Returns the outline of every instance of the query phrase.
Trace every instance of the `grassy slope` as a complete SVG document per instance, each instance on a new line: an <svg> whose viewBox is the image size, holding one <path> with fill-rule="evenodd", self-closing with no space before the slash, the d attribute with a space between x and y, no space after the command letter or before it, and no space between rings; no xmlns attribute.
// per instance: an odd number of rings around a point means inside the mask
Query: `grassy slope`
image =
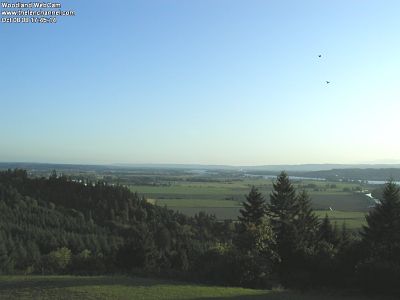
<svg viewBox="0 0 400 300"><path fill-rule="evenodd" d="M240 288L232 288L198 285L179 282L152 279L134 278L119 276L104 276L88 277L66 276L0 276L0 299L8 299L12 300L17 299L23 300L28 299L96 299L100 300L105 299L220 299L264 299L269 300L310 299L314 300L321 299L331 300L340 299L356 300L371 299L385 299L381 297L369 298L361 296L347 296L329 293L319 294L310 293L304 294L288 291L274 291L256 290Z"/></svg>

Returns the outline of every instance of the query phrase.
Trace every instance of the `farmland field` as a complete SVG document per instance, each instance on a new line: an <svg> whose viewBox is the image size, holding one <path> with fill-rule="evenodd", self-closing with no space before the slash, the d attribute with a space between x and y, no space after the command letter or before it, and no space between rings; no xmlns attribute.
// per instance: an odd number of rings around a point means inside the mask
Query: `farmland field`
<svg viewBox="0 0 400 300"><path fill-rule="evenodd" d="M365 216L365 212L343 211L318 211L317 209L316 213L318 217L323 218L327 214L329 218L339 226L344 222L346 225L348 229L359 229L363 226L361 225L366 225Z"/></svg>
<svg viewBox="0 0 400 300"><path fill-rule="evenodd" d="M156 185L130 185L130 189L143 195L153 204L165 206L191 216L203 211L209 214L213 214L219 219L236 219L238 215L241 204L252 185L258 187L268 200L273 187L273 179L258 177L254 177L232 180L226 179L218 181L208 181L204 180L200 182L186 181L188 177L183 180L170 181L162 181L162 175ZM365 216L373 202L365 194L374 188L373 186L363 186L357 182L333 182L303 179L292 181L297 190L305 189L310 195L315 209L319 217L323 218L326 214L339 225L344 222L350 229L359 229L365 222Z"/></svg>
<svg viewBox="0 0 400 300"><path fill-rule="evenodd" d="M342 299L352 300L375 299L390 299L392 298L376 297L352 296L338 292L330 293L324 292L323 296L317 293L307 293L307 294L284 290L260 290L230 287L226 287L210 286L163 280L150 279L146 278L135 278L123 276L95 276L91 277L69 276L0 276L0 299L16 300L39 299L47 300L60 299L72 299L95 300L116 299L139 299L143 300L152 299L250 299L263 299L271 300L308 299L314 300L321 299L331 300Z"/></svg>

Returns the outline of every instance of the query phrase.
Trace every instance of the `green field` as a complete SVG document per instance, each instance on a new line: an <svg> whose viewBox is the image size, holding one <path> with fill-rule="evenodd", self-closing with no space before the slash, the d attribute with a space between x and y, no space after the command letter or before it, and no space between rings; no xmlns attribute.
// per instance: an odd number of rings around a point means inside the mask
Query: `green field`
<svg viewBox="0 0 400 300"><path fill-rule="evenodd" d="M330 300L341 299L353 300L374 299L389 299L391 298L376 297L352 296L337 292L313 293L298 293L293 291L279 290L260 290L240 288L209 286L162 280L126 277L127 276L101 276L89 277L67 276L0 276L0 299L20 300L37 299L49 300L60 299L92 300L121 299L140 299L144 300L161 299L253 299L280 300L309 299L313 300L322 299Z"/></svg>
<svg viewBox="0 0 400 300"><path fill-rule="evenodd" d="M162 206L167 205L165 206L172 207L191 207L196 208L219 207L224 208L222 207L232 208L239 207L240 205L240 201L226 200L222 200L200 199L184 199L186 200L178 199L160 199L156 200L155 204Z"/></svg>
<svg viewBox="0 0 400 300"><path fill-rule="evenodd" d="M268 198L272 190L272 181L265 179L242 179L244 180L217 182L188 182L182 181L168 182L168 185L130 185L131 190L143 195L148 198L154 199L158 205L164 205L176 207L232 207L239 206L244 199L251 186L254 185ZM294 184L297 190L306 189L312 198L315 209L328 209L331 207L336 210L359 211L367 211L372 202L364 195L350 190L359 186L355 183L334 183L335 188L326 187L334 184L323 181L304 180L300 182L295 181ZM307 185L314 185L316 188L308 188ZM217 206L213 201L219 201ZM232 202L221 202L226 200ZM348 188L348 192L343 190Z"/></svg>
<svg viewBox="0 0 400 300"><path fill-rule="evenodd" d="M365 214L365 212L343 211L318 211L317 209L316 213L320 218L324 218L326 214L327 214L329 218L339 226L344 222L346 225L348 229L359 229L364 225L366 225Z"/></svg>
<svg viewBox="0 0 400 300"><path fill-rule="evenodd" d="M162 175L159 179L159 185L130 185L130 189L149 198L149 202L156 205L165 206L191 216L203 211L209 214L213 214L219 219L236 219L238 215L241 204L252 185L258 187L263 194L268 198L272 190L272 180L261 178L246 178L239 180L230 180L194 182L182 180L163 182ZM362 193L354 190L360 187L365 191L373 187L362 187L357 183L332 182L312 180L293 181L293 183L297 190L305 189L311 196L314 208L320 217L324 217L326 212L333 221L337 221L339 227L344 221L350 229L359 229L365 222L365 213L368 212L371 200Z"/></svg>

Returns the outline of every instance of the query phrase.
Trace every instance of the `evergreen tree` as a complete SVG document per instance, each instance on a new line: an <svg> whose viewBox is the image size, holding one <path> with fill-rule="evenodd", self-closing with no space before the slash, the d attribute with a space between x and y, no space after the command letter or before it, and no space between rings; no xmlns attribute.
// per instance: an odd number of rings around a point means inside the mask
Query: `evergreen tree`
<svg viewBox="0 0 400 300"><path fill-rule="evenodd" d="M246 197L246 202L242 203L244 209L240 209L240 216L238 217L241 222L247 224L251 223L256 224L260 224L262 219L265 214L266 210L266 206L265 199L255 186L252 187L249 193Z"/></svg>
<svg viewBox="0 0 400 300"><path fill-rule="evenodd" d="M315 214L311 206L311 200L307 192L304 190L297 196L298 202L298 207L299 209L297 218L295 222L297 228L299 241L297 242L302 245L298 246L309 247L314 244L316 237L319 225L318 217Z"/></svg>
<svg viewBox="0 0 400 300"><path fill-rule="evenodd" d="M285 172L281 172L276 181L273 185L273 190L270 196L270 203L268 206L268 213L271 217L273 221L272 222L275 228L279 228L283 223L287 223L292 222L299 211L299 206L294 187L290 181L288 176Z"/></svg>
<svg viewBox="0 0 400 300"><path fill-rule="evenodd" d="M234 240L234 260L239 274L237 279L242 285L255 287L264 285L268 281L276 263L279 262L279 256L276 251L276 244L275 235L269 221L266 216L266 205L264 197L259 193L257 188L253 186L246 198L246 202L243 202L243 209L241 209L239 218L240 222L237 227L237 235Z"/></svg>
<svg viewBox="0 0 400 300"><path fill-rule="evenodd" d="M347 228L347 226L345 222L343 222L340 234L340 247L342 250L347 248L350 244L352 241L352 239Z"/></svg>
<svg viewBox="0 0 400 300"><path fill-rule="evenodd" d="M293 252L296 247L298 238L298 234L296 226L296 221L299 211L299 206L294 187L290 181L288 176L285 172L281 172L273 186L273 190L270 196L270 202L267 208L267 214L270 216L273 229L276 235L279 255L281 256L283 264L290 265L290 261L293 256Z"/></svg>
<svg viewBox="0 0 400 300"><path fill-rule="evenodd" d="M245 286L254 287L267 286L275 267L275 265L280 262L280 257L276 250L276 242L274 233L268 219L264 216L257 220L257 223L251 222L242 223L241 229L234 241L234 245L236 246L235 258L239 275L239 283Z"/></svg>
<svg viewBox="0 0 400 300"><path fill-rule="evenodd" d="M400 279L400 189L393 181L389 181L385 185L380 203L366 216L367 225L363 227L362 237L363 235L362 245L365 250L363 261L357 265L357 274L363 287L368 290L391 292L398 295L400 294L399 277Z"/></svg>
<svg viewBox="0 0 400 300"><path fill-rule="evenodd" d="M368 245L368 248L372 251L372 255L391 260L396 257L395 252L400 263L400 259L398 256L400 253L400 189L392 180L386 183L383 193L383 197L380 204L379 204L366 216L367 225L363 227L363 231L362 233L364 242Z"/></svg>
<svg viewBox="0 0 400 300"><path fill-rule="evenodd" d="M267 214L270 215L272 227L276 236L277 246L277 251L281 259L279 266L278 273L282 282L286 284L290 284L297 281L296 277L298 273L297 269L300 261L304 261L301 258L299 261L299 254L303 254L304 251L299 252L299 244L302 228L298 228L298 221L300 210L298 198L294 187L285 172L281 172L273 186L273 190L270 196L270 202L267 207ZM303 250L306 247L300 246Z"/></svg>
<svg viewBox="0 0 400 300"><path fill-rule="evenodd" d="M10 270L10 259L4 242L0 240L0 274L7 274Z"/></svg>
<svg viewBox="0 0 400 300"><path fill-rule="evenodd" d="M321 224L320 225L318 232L318 235L319 241L324 241L328 243L333 244L335 240L335 235L333 227L331 222L327 214L326 214Z"/></svg>

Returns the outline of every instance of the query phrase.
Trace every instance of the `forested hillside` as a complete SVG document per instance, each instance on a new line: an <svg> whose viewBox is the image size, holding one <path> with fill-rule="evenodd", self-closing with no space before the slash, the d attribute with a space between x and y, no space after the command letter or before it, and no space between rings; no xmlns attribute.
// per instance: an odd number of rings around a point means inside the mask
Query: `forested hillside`
<svg viewBox="0 0 400 300"><path fill-rule="evenodd" d="M220 226L210 217L203 215L190 219L171 210L149 204L142 198L121 186L113 186L100 182L74 182L65 177L54 174L49 178L29 178L24 170L11 170L0 173L0 206L1 214L0 233L1 269L3 273L16 272L62 272L73 271L77 268L82 272L96 272L113 271L121 269L126 270L133 268L157 269L164 268L182 270L187 270L189 266L189 257L197 252L192 248L204 248L214 237L209 236L206 226ZM48 263L49 258L56 260L60 255L68 262L63 269L55 260L54 265ZM71 263L76 260L85 260L76 264ZM81 268L81 263L86 263L87 267Z"/></svg>
<svg viewBox="0 0 400 300"><path fill-rule="evenodd" d="M307 192L296 190L284 171L277 177L268 200L253 186L246 197L239 220L219 222L213 217L203 213L189 217L166 208L153 205L124 186L84 180L79 182L54 173L48 178L30 178L24 170L17 169L0 172L0 272L4 274L75 274L138 273L181 278L217 284L266 288L281 284L298 287L322 287L364 288L369 290L394 292L398 290L397 279L400 274L400 188L392 182L388 182L382 192L382 201L367 216L367 226L358 234L332 224L328 217L320 221L311 207L311 200Z"/></svg>

